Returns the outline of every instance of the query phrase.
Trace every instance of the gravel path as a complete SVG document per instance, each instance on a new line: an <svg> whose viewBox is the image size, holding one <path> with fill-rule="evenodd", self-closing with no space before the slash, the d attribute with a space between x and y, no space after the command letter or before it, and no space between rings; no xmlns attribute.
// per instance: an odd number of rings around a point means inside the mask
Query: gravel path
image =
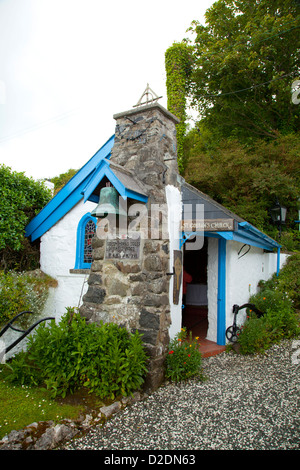
<svg viewBox="0 0 300 470"><path fill-rule="evenodd" d="M300 353L295 361L297 348L300 348L300 340L296 341L286 341L272 347L265 355L249 357L233 354L223 353L217 356L203 359L204 373L208 380L202 382L192 381L187 384L166 384L147 398L128 407L113 417L102 427L95 426L88 434L69 443L64 448L70 450L228 450L298 450L300 441L299 391L300 387Z"/></svg>

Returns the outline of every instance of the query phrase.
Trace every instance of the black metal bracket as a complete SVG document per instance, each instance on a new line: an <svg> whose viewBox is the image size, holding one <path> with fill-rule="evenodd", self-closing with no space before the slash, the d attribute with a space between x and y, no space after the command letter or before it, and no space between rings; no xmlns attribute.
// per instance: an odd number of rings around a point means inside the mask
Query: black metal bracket
<svg viewBox="0 0 300 470"><path fill-rule="evenodd" d="M173 265L173 272L167 272L166 275L173 276L171 275L175 275L175 268Z"/></svg>

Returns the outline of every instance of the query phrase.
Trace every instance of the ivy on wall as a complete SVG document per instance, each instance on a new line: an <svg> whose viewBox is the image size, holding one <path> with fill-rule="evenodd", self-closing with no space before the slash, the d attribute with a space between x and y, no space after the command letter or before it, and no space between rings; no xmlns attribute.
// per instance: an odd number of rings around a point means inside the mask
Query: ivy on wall
<svg viewBox="0 0 300 470"><path fill-rule="evenodd" d="M180 123L176 125L177 137L177 148L179 172L183 174L184 166L183 142L186 131L186 98L189 85L189 78L192 68L192 52L193 48L184 41L180 43L175 43L166 51L165 56L166 79L167 97L168 98L167 103L168 110L180 119Z"/></svg>

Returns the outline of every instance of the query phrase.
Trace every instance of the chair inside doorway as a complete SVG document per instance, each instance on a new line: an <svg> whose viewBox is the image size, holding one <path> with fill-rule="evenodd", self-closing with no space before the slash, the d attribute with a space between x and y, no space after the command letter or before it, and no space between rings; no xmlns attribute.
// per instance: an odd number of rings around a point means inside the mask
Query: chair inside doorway
<svg viewBox="0 0 300 470"><path fill-rule="evenodd" d="M184 246L184 292L183 299L182 322L182 327L186 328L188 332L192 332L193 337L199 336L200 340L206 338L208 326L207 284L207 262L208 258L207 239L205 237L203 247L199 250L193 250L188 248L192 245L186 245L194 242L186 242ZM185 272L190 276L187 276L189 282L185 282Z"/></svg>

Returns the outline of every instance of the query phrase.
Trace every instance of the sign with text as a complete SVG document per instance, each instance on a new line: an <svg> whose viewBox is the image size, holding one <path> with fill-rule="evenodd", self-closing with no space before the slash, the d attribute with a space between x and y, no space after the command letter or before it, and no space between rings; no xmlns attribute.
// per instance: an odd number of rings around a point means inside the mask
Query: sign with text
<svg viewBox="0 0 300 470"><path fill-rule="evenodd" d="M114 239L107 239L106 243L105 258L108 259L123 259L134 260L139 259L140 255L140 237L136 238Z"/></svg>
<svg viewBox="0 0 300 470"><path fill-rule="evenodd" d="M194 231L198 232L233 231L234 229L234 219L206 219L202 220L183 220L181 226L183 231L190 232Z"/></svg>
<svg viewBox="0 0 300 470"><path fill-rule="evenodd" d="M182 262L182 252L178 250L174 250L174 270L173 291L173 303L178 306L179 300L179 295L182 279L182 267L183 269Z"/></svg>

